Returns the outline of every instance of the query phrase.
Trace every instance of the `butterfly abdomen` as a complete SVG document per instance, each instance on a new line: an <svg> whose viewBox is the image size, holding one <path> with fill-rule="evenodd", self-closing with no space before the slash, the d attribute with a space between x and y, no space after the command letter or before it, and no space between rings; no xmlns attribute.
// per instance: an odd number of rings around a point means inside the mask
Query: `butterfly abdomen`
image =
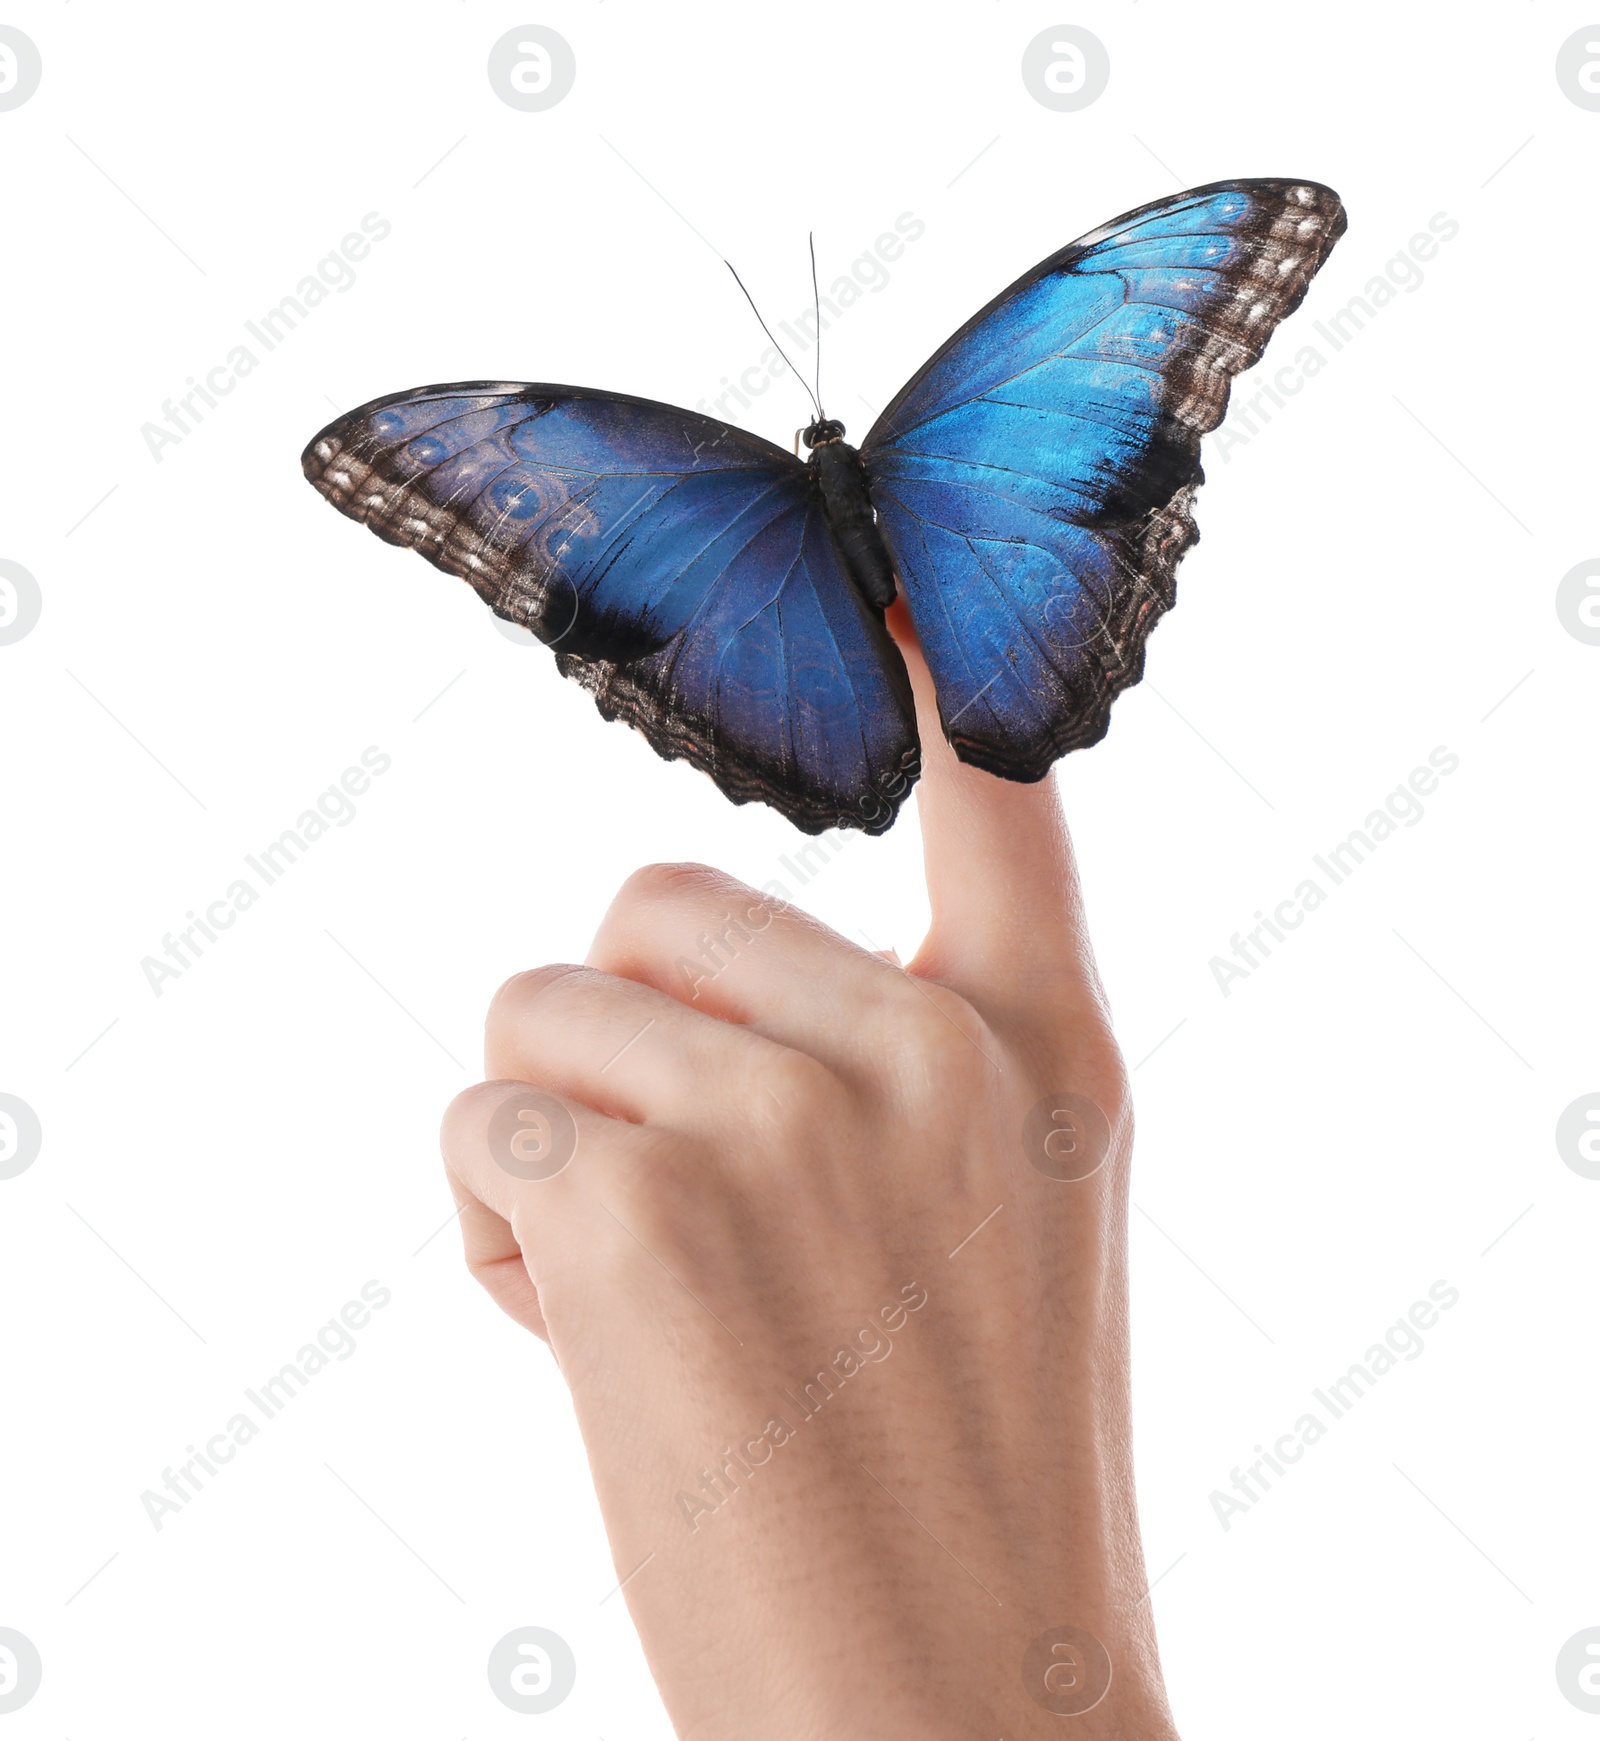
<svg viewBox="0 0 1600 1741"><path fill-rule="evenodd" d="M821 492L825 518L844 567L861 596L878 611L886 610L897 595L891 559L879 528L868 492L867 475L858 450L841 439L823 440L813 448L810 465Z"/></svg>

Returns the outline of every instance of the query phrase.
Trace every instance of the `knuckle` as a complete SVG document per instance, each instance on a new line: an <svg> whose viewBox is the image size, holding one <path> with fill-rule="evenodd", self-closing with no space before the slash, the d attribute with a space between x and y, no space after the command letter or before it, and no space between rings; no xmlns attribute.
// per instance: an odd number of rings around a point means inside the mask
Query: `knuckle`
<svg viewBox="0 0 1600 1741"><path fill-rule="evenodd" d="M1131 1143L1133 1124L1133 1098L1126 1068L1119 1052L1113 1046L1105 1056L1097 1058L1081 1069L1082 1088L1101 1110L1115 1139Z"/></svg>
<svg viewBox="0 0 1600 1741"><path fill-rule="evenodd" d="M859 1113L848 1084L820 1061L804 1053L785 1051L761 1061L744 1076L729 1127L738 1137L725 1151L724 1162L734 1176L749 1171L769 1179L773 1170L796 1163L814 1171L833 1137L849 1129Z"/></svg>
<svg viewBox="0 0 1600 1741"><path fill-rule="evenodd" d="M498 1085L491 1082L479 1082L457 1093L448 1104L442 1117L440 1134L441 1150L448 1164L451 1157L458 1154L471 1133L485 1124L498 1098Z"/></svg>
<svg viewBox="0 0 1600 1741"><path fill-rule="evenodd" d="M654 905L676 900L703 898L708 895L723 896L729 887L740 887L722 872L701 863L686 861L654 863L641 867L626 880L616 899L616 905Z"/></svg>
<svg viewBox="0 0 1600 1741"><path fill-rule="evenodd" d="M748 1087L753 1104L760 1111L770 1108L787 1120L810 1111L832 1099L842 1086L833 1072L813 1056L798 1051L783 1049L763 1059L752 1072Z"/></svg>
<svg viewBox="0 0 1600 1741"><path fill-rule="evenodd" d="M895 1051L920 1079L953 1092L966 1092L980 1082L986 1083L993 1077L997 1043L983 1017L960 995L938 984L919 981L897 1003L894 1021L900 1042Z"/></svg>
<svg viewBox="0 0 1600 1741"><path fill-rule="evenodd" d="M488 1019L491 1030L498 1021L520 1014L533 1004L561 987L579 982L594 971L575 964L555 963L517 972L501 983L490 1003Z"/></svg>
<svg viewBox="0 0 1600 1741"><path fill-rule="evenodd" d="M970 1053L975 1045L984 1047L989 1039L988 1025L974 1007L961 995L943 985L905 975L905 989L899 1001L904 1019L919 1038L928 1044L954 1042Z"/></svg>

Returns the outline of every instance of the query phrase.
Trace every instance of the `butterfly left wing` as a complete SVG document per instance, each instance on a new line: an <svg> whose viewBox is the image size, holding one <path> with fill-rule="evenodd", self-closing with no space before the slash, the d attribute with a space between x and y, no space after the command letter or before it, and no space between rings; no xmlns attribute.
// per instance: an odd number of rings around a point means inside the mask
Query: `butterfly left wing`
<svg viewBox="0 0 1600 1741"><path fill-rule="evenodd" d="M429 387L372 401L334 421L311 442L301 460L308 479L340 511L470 583L501 617L524 625L555 650L559 669L591 691L603 716L635 725L663 758L688 760L738 803L764 800L809 834L840 826L883 833L918 775L918 747L909 679L880 617L864 604L840 565L806 467L779 447L715 420L650 401L562 386L471 382Z"/></svg>
<svg viewBox="0 0 1600 1741"><path fill-rule="evenodd" d="M1191 507L1201 481L1200 438L1222 420L1231 378L1257 360L1277 323L1296 307L1346 223L1333 190L1306 181L1252 180L1216 183L1145 206L1105 225L1041 263L972 319L904 387L861 446L874 504L936 685L943 727L961 759L1015 780L1039 780L1062 754L1103 737L1115 695L1142 675L1145 639L1173 600L1176 564L1198 538Z"/></svg>

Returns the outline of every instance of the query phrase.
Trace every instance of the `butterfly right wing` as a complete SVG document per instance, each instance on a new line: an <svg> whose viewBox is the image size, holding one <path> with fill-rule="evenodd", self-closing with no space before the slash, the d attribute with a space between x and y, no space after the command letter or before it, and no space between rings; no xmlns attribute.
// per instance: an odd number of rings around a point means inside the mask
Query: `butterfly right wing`
<svg viewBox="0 0 1600 1741"><path fill-rule="evenodd" d="M861 446L874 502L937 690L942 722L959 758L1009 779L1038 781L1060 755L1103 737L1115 695L1140 679L1150 629L1175 600L1175 568L1198 536L1193 513L1202 437L1221 422L1232 378L1259 358L1275 326L1297 306L1346 224L1334 191L1313 182L1265 178L1209 184L1128 212L1046 259L971 319L897 394Z"/></svg>
<svg viewBox="0 0 1600 1741"><path fill-rule="evenodd" d="M783 449L723 423L654 402L570 387L474 382L423 388L359 406L321 431L302 456L307 479L340 511L470 583L500 616L526 626L555 651L559 669L591 691L603 716L633 724L662 756L702 768L734 802L767 801L807 833L845 825L882 833L917 776L918 750L909 684L896 647L840 567L807 469Z"/></svg>

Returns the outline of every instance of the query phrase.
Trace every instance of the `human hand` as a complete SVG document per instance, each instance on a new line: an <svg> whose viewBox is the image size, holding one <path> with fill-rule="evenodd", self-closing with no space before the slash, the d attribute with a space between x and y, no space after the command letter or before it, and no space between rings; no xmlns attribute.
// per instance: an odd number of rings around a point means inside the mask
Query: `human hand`
<svg viewBox="0 0 1600 1741"><path fill-rule="evenodd" d="M654 865L630 877L602 923L586 964L522 972L500 989L488 1015L485 1081L452 1103L442 1139L471 1269L501 1306L550 1344L572 1392L625 1596L678 1734L706 1741L1054 1736L1071 1710L1082 1738L1172 1736L1151 1628L1133 1494L1129 1417L1125 1239L1131 1123L1125 1076L1089 950L1070 845L1052 781L1019 787L958 764L943 740L922 661L910 650L926 763L918 791L933 926L907 969L709 868ZM700 949L709 934L724 965L708 975Z"/></svg>

